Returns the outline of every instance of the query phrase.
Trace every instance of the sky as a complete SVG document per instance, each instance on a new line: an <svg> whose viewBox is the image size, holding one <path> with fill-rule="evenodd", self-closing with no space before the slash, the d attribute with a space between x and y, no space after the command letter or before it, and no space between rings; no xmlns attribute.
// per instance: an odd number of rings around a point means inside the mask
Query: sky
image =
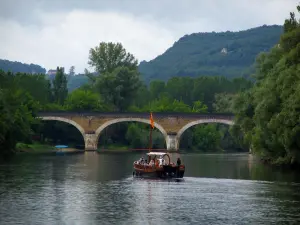
<svg viewBox="0 0 300 225"><path fill-rule="evenodd" d="M0 0L0 25L1 29L0 40L0 59L5 59L40 65L48 70L61 66L68 70L71 66L75 66L75 73L82 73L85 67L92 71L94 70L87 65L89 50L103 41L121 42L128 52L132 53L139 61L144 60L148 61L163 53L181 37L187 34L202 32L240 31L263 25L283 24L284 20L289 17L290 11L295 11L299 0L175 0Z"/></svg>

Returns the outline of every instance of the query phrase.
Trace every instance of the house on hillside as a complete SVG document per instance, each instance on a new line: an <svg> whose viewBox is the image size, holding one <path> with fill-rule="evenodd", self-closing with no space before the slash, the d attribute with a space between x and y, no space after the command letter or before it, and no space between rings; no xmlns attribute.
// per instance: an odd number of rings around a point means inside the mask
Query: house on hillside
<svg viewBox="0 0 300 225"><path fill-rule="evenodd" d="M56 75L56 70L49 70L47 73L48 76L55 75Z"/></svg>
<svg viewBox="0 0 300 225"><path fill-rule="evenodd" d="M227 54L228 53L227 48L223 48L221 51L222 54Z"/></svg>
<svg viewBox="0 0 300 225"><path fill-rule="evenodd" d="M49 71L48 69L47 75L49 75L47 76L56 75L57 70L56 69L52 70L54 69L50 69ZM64 67L61 67L64 74L65 69L64 71Z"/></svg>

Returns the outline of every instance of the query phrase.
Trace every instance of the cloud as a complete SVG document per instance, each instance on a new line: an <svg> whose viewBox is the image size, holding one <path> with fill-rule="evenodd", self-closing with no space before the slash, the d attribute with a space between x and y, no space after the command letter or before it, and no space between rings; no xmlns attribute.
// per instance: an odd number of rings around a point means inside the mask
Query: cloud
<svg viewBox="0 0 300 225"><path fill-rule="evenodd" d="M295 11L298 0L217 0L213 1L189 0L142 0L121 0L99 1L93 0L51 0L11 0L6 2L0 1L0 25L3 31L0 36L0 58L38 64L50 69L59 66L69 67L75 65L77 72L82 72L87 65L89 48L97 46L100 41L106 41L121 42L128 51L132 53L140 60L149 60L161 54L182 36L189 33L234 30L232 31L242 30L266 24L283 24L284 19L288 17L290 11Z"/></svg>
<svg viewBox="0 0 300 225"><path fill-rule="evenodd" d="M68 69L72 64L77 68L77 72L82 72L87 65L89 49L96 46L102 41L121 42L125 48L139 59L144 59L149 60L166 50L176 39L169 31L159 26L153 21L146 21L140 20L130 15L111 12L98 13L89 11L79 10L75 10L66 14L58 13L53 13L40 15L40 20L43 26L23 26L14 21L0 21L0 26L5 30L10 30L1 35L0 40L1 45L0 52L0 58L4 58L16 60L28 63L34 63L42 65L49 69L58 66L64 66Z"/></svg>

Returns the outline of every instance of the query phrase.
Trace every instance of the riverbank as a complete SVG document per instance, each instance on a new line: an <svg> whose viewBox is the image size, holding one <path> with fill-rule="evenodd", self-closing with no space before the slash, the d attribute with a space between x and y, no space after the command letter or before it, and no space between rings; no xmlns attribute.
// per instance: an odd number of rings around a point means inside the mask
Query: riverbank
<svg viewBox="0 0 300 225"><path fill-rule="evenodd" d="M74 148L70 148L58 149L53 146L45 144L38 143L28 144L21 143L17 143L16 148L16 149L17 154L56 154L59 152L66 154L82 153L85 151Z"/></svg>
<svg viewBox="0 0 300 225"><path fill-rule="evenodd" d="M289 160L285 159L279 159L275 160L270 158L260 158L260 160L264 165L285 170L295 170L300 171L300 164L296 162L290 162Z"/></svg>
<svg viewBox="0 0 300 225"><path fill-rule="evenodd" d="M17 143L16 148L16 152L19 153L33 153L31 154L48 153L53 152L55 151L55 147L50 145L38 143L27 144L23 143Z"/></svg>

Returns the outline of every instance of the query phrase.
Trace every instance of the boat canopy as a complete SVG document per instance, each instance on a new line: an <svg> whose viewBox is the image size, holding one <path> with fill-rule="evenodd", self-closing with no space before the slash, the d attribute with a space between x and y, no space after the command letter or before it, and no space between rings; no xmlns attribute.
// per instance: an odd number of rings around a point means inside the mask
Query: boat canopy
<svg viewBox="0 0 300 225"><path fill-rule="evenodd" d="M66 145L56 145L55 148L68 148L68 146Z"/></svg>
<svg viewBox="0 0 300 225"><path fill-rule="evenodd" d="M147 155L152 156L161 156L166 155L169 153L161 152L151 152L147 153Z"/></svg>

